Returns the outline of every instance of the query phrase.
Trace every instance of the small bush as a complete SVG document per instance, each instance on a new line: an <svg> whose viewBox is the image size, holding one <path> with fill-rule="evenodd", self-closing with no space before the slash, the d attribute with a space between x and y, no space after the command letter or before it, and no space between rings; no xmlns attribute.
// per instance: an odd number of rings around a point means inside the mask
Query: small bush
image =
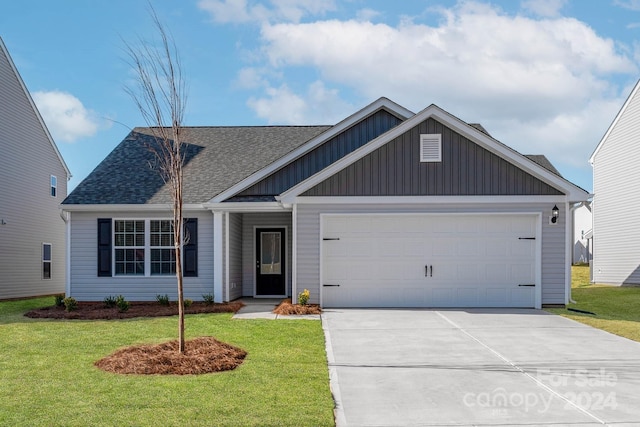
<svg viewBox="0 0 640 427"><path fill-rule="evenodd" d="M298 303L303 306L306 306L308 303L310 296L310 292L308 289L304 289L303 291L299 293L298 298Z"/></svg>
<svg viewBox="0 0 640 427"><path fill-rule="evenodd" d="M64 294L58 294L54 296L55 300L55 306L60 307L64 306L64 302L65 296Z"/></svg>
<svg viewBox="0 0 640 427"><path fill-rule="evenodd" d="M125 312L129 309L130 305L130 303L126 300L124 296L120 295L119 294L116 298L116 304L120 312Z"/></svg>
<svg viewBox="0 0 640 427"><path fill-rule="evenodd" d="M112 308L116 306L117 302L117 301L116 297L110 295L104 298L103 302L106 308Z"/></svg>
<svg viewBox="0 0 640 427"><path fill-rule="evenodd" d="M191 306L193 302L193 300L189 299L184 299L184 307L186 308Z"/></svg>
<svg viewBox="0 0 640 427"><path fill-rule="evenodd" d="M76 299L72 297L68 297L63 299L63 303L67 312L70 312L75 310L79 307L78 306Z"/></svg>
<svg viewBox="0 0 640 427"><path fill-rule="evenodd" d="M210 294L203 294L202 297L206 305L213 305L214 303L214 295L209 293Z"/></svg>
<svg viewBox="0 0 640 427"><path fill-rule="evenodd" d="M170 304L170 300L168 295L167 294L163 295L157 294L156 297L156 299L160 305L167 306L171 305Z"/></svg>

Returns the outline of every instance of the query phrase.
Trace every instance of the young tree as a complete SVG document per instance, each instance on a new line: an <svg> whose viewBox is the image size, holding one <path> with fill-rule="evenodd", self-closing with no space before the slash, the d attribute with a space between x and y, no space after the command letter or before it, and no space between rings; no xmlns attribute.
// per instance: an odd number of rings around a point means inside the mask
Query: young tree
<svg viewBox="0 0 640 427"><path fill-rule="evenodd" d="M160 39L159 45L155 45L148 41L140 39L140 46L134 47L125 41L126 50L137 77L135 87L125 87L126 91L132 98L152 132L154 139L153 143L148 144L148 149L155 154L156 161L154 165L171 192L173 216L172 224L175 253L175 265L178 293L179 321L178 331L179 352L184 354L184 308L182 258L181 245L183 238L183 168L185 161L185 156L182 138L183 128L183 119L187 96L179 54L174 40L160 21L154 9L150 5L150 14Z"/></svg>

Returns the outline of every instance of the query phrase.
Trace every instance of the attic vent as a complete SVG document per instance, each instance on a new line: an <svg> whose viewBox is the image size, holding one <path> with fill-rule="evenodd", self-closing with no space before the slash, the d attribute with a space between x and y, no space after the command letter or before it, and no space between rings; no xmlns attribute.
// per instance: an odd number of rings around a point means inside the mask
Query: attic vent
<svg viewBox="0 0 640 427"><path fill-rule="evenodd" d="M441 134L420 134L420 162L442 162L441 147Z"/></svg>

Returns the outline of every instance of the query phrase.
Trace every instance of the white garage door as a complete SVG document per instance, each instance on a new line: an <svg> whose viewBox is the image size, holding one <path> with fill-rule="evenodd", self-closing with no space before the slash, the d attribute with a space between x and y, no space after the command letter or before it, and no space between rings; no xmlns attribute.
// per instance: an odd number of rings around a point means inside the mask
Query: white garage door
<svg viewBox="0 0 640 427"><path fill-rule="evenodd" d="M322 299L324 307L534 307L536 292L536 216L528 215L413 215L323 215L322 268Z"/></svg>

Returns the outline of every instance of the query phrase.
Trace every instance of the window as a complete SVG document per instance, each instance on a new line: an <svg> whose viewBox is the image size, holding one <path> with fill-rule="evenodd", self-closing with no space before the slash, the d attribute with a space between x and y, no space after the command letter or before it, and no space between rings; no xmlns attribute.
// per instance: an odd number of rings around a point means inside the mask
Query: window
<svg viewBox="0 0 640 427"><path fill-rule="evenodd" d="M420 162L442 162L441 143L441 134L420 134Z"/></svg>
<svg viewBox="0 0 640 427"><path fill-rule="evenodd" d="M116 220L114 224L115 271L115 275L145 275L145 220Z"/></svg>
<svg viewBox="0 0 640 427"><path fill-rule="evenodd" d="M42 279L51 279L52 244L47 243L42 243Z"/></svg>
<svg viewBox="0 0 640 427"><path fill-rule="evenodd" d="M175 275L175 253L173 229L173 221L169 220L150 220L151 274L152 275Z"/></svg>
<svg viewBox="0 0 640 427"><path fill-rule="evenodd" d="M57 177L53 175L51 175L50 178L50 193L52 197L57 197Z"/></svg>

